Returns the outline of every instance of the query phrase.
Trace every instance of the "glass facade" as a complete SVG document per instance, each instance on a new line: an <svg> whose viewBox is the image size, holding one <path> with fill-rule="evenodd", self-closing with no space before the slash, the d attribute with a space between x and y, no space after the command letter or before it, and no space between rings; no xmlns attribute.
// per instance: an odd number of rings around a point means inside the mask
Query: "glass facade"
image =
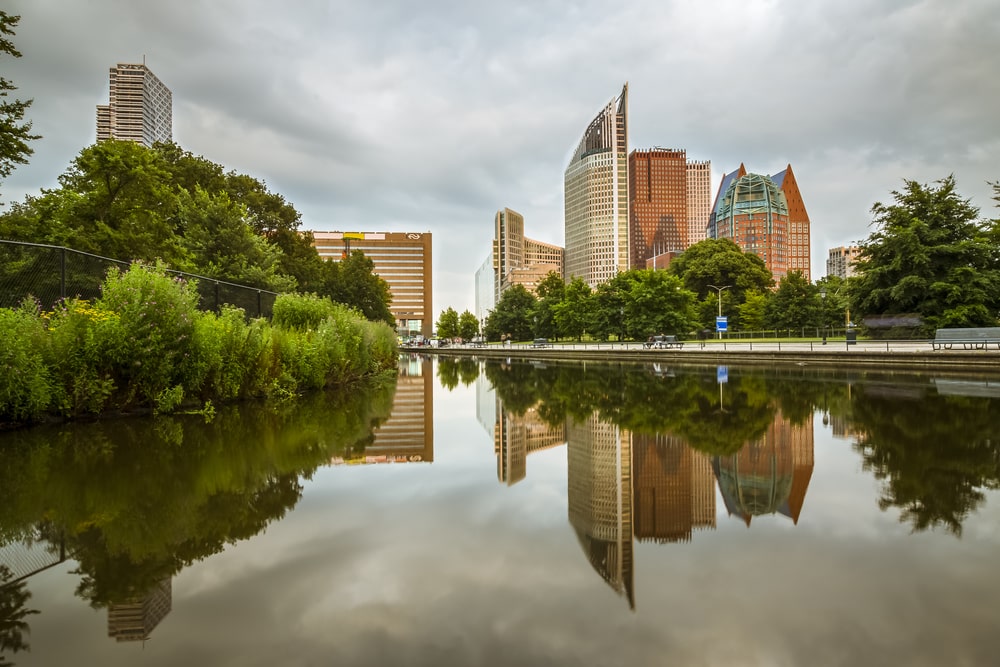
<svg viewBox="0 0 1000 667"><path fill-rule="evenodd" d="M626 83L619 97L610 101L588 126L564 173L565 275L566 280L579 277L592 287L612 279L618 272L629 269L629 212L627 134L627 105L628 87Z"/></svg>

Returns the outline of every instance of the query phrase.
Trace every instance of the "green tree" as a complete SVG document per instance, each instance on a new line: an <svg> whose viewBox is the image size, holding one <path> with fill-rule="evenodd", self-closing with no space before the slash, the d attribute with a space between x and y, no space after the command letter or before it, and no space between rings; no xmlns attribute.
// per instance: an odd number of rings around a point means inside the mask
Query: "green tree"
<svg viewBox="0 0 1000 667"><path fill-rule="evenodd" d="M895 203L887 204L877 202L872 208L876 230L862 243L851 290L852 310L861 315L914 314L921 315L927 334L938 327L995 326L1000 305L1000 267L997 262L996 240L1000 234L997 221L978 222L979 209L957 193L953 175L929 185L906 179L903 190L891 192Z"/></svg>
<svg viewBox="0 0 1000 667"><path fill-rule="evenodd" d="M40 613L26 607L27 601L31 598L31 594L23 581L13 584L8 583L12 578L12 574L7 566L0 564L0 666L4 667L15 664L7 662L4 653L8 651L12 654L31 649L25 637L31 630L25 618L30 615Z"/></svg>
<svg viewBox="0 0 1000 667"><path fill-rule="evenodd" d="M741 328L745 330L760 330L765 328L766 324L765 313L768 301L771 292L763 293L752 290L745 293L745 301L738 306L739 319Z"/></svg>
<svg viewBox="0 0 1000 667"><path fill-rule="evenodd" d="M231 201L226 192L210 195L197 184L192 191L182 190L179 195L178 223L183 232L180 243L191 258L190 269L201 275L280 292L292 291L296 287L294 278L279 272L280 250L261 236L255 234L245 219L245 209Z"/></svg>
<svg viewBox="0 0 1000 667"><path fill-rule="evenodd" d="M458 335L464 340L470 340L479 334L479 319L471 312L467 310L460 314L458 324Z"/></svg>
<svg viewBox="0 0 1000 667"><path fill-rule="evenodd" d="M441 313L436 325L436 329L438 337L443 338L453 338L459 336L459 314L451 307L449 307Z"/></svg>
<svg viewBox="0 0 1000 667"><path fill-rule="evenodd" d="M185 151L173 143L159 143L150 149L134 142L110 140L84 148L59 179L60 187L26 199L0 216L0 236L14 240L65 246L118 259L151 262L160 258L172 268L279 291L296 289L333 297L335 288L340 300L349 298L372 319L392 321L385 298L385 309L373 301L364 306L369 291L366 281L356 288L339 284L340 271L330 271L312 245L312 235L299 233L300 214L278 194L269 192L263 183L249 176L225 171L220 165Z"/></svg>
<svg viewBox="0 0 1000 667"><path fill-rule="evenodd" d="M224 193L235 203L244 207L244 219L253 232L278 249L277 271L293 277L299 290L305 292L321 292L323 279L323 261L315 250L311 233L304 234L297 231L301 221L300 214L278 194L270 192L262 182L250 176L231 171L226 173L220 165L184 150L174 143L160 142L153 146L170 172L173 185L179 191L193 192L198 186L212 195Z"/></svg>
<svg viewBox="0 0 1000 667"><path fill-rule="evenodd" d="M163 161L155 152L135 142L110 140L84 148L59 180L66 204L57 209L63 218L52 223L67 227L66 242L73 248L118 259L151 261L160 258L174 268L188 265L188 258L179 246L176 227L177 197L170 183L170 174Z"/></svg>
<svg viewBox="0 0 1000 667"><path fill-rule="evenodd" d="M314 248L312 233L303 234L298 231L301 221L300 213L279 194L270 192L264 183L250 176L231 172L227 176L226 190L233 199L246 206L249 223L256 233L262 236L281 250L280 266L282 271L296 278L300 289L311 291L317 288L322 279L322 260Z"/></svg>
<svg viewBox="0 0 1000 667"><path fill-rule="evenodd" d="M768 327L778 329L800 329L804 327L817 327L821 325L823 317L823 310L818 288L806 280L801 271L792 271L780 280L778 288L767 301L765 308L765 319Z"/></svg>
<svg viewBox="0 0 1000 667"><path fill-rule="evenodd" d="M595 301L593 293L588 284L578 277L574 277L566 287L564 299L553 307L553 312L555 323L561 336L579 340L587 330L593 319Z"/></svg>
<svg viewBox="0 0 1000 667"><path fill-rule="evenodd" d="M822 326L835 329L844 328L848 325L850 316L849 281L832 274L815 281L820 294L822 306Z"/></svg>
<svg viewBox="0 0 1000 667"><path fill-rule="evenodd" d="M729 286L723 293L723 311L732 318L731 325L741 325L733 315L738 315L737 307L745 301L747 291L764 293L774 285L773 277L762 259L754 253L744 253L735 242L729 239L707 239L691 246L671 262L668 271L682 279L686 288L698 295L698 299L704 304L710 300L715 309L700 307L701 325L712 327L717 313L718 291L710 286L722 287Z"/></svg>
<svg viewBox="0 0 1000 667"><path fill-rule="evenodd" d="M330 296L333 300L355 308L368 320L384 322L395 328L396 321L389 307L391 303L391 293L387 282L374 272L374 263L359 250L354 250L349 256L339 261L328 260L324 264L323 294Z"/></svg>
<svg viewBox="0 0 1000 667"><path fill-rule="evenodd" d="M676 276L663 271L645 269L629 271L625 274L628 287L625 300L624 323L627 336L636 339L659 333L684 334L690 330L695 319L694 305L696 296L693 292L684 288L682 281Z"/></svg>
<svg viewBox="0 0 1000 667"><path fill-rule="evenodd" d="M516 284L504 291L494 310L487 316L486 329L486 334L489 340L499 340L501 336L507 335L511 336L513 340L520 341L530 340L533 336L533 315L537 298L522 285Z"/></svg>
<svg viewBox="0 0 1000 667"><path fill-rule="evenodd" d="M537 302L534 314L534 334L539 337L558 338L560 333L555 321L554 309L556 305L562 301L565 293L565 283L562 276L552 270L540 281L536 287Z"/></svg>
<svg viewBox="0 0 1000 667"><path fill-rule="evenodd" d="M41 138L31 133L32 122L23 120L25 113L34 100L8 99L10 93L18 89L13 83L4 77L0 77L0 180L9 176L18 164L27 164L27 158L34 152L27 142ZM0 9L0 53L19 59L22 54L16 49L10 37L14 36L14 30L20 19L20 15L11 15Z"/></svg>
<svg viewBox="0 0 1000 667"><path fill-rule="evenodd" d="M592 291L590 298L583 301L583 312L586 316L580 323L586 333L599 340L606 341L613 337L621 339L626 335L624 320L624 311L628 282L624 272L619 272L615 277L608 281L600 284ZM580 287L579 283L576 288Z"/></svg>

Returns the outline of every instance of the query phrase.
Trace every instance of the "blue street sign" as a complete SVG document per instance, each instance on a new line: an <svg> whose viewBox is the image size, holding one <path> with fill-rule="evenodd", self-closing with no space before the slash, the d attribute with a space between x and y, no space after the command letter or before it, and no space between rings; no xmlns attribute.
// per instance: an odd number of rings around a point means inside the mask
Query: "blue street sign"
<svg viewBox="0 0 1000 667"><path fill-rule="evenodd" d="M728 382L728 366L717 366L717 382L720 384Z"/></svg>
<svg viewBox="0 0 1000 667"><path fill-rule="evenodd" d="M716 331L719 332L723 331L727 331L728 327L728 323L727 316L721 316L716 318Z"/></svg>

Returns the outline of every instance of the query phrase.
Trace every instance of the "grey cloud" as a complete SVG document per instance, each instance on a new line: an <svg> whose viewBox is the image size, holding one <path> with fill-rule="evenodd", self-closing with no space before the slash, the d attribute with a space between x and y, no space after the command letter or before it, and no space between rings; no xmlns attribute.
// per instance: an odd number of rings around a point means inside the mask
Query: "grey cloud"
<svg viewBox="0 0 1000 667"><path fill-rule="evenodd" d="M494 211L505 205L524 213L529 237L562 243L562 171L586 123L629 80L631 145L685 147L692 158L712 160L715 178L745 162L749 170L772 173L792 163L813 222L813 270L823 276L827 249L866 237L870 206L908 178L926 182L954 173L960 189L989 215L996 215L986 182L998 180L1000 56L993 42L1000 31L1000 7L993 1L797 3L789 0L701 3L636 1L609 8L606 3L514 2L306 2L287 7L265 2L141 3L101 0L84 3L14 0L12 10L23 17L15 39L26 57L11 63L9 76L35 103L29 113L44 140L36 143L36 157L2 184L5 201L51 186L75 154L94 138L94 106L107 98L107 67L143 57L174 92L175 137L187 150L262 178L300 209L306 228L420 229L434 231L439 270L468 275L467 283L437 280L436 307L472 308L471 276L485 255ZM468 251L469 239L486 239L480 252Z"/></svg>

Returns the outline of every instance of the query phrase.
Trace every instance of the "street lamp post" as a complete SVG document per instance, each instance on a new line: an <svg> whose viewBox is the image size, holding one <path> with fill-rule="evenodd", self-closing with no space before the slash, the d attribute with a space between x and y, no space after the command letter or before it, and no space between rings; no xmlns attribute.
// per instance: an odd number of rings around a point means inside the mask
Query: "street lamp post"
<svg viewBox="0 0 1000 667"><path fill-rule="evenodd" d="M731 287L731 285L721 286L721 287L713 285L707 285L707 287L717 290L718 294L718 318L722 318L722 306L721 297L722 291ZM721 329L718 328L718 319L717 322L717 327L718 337L721 341Z"/></svg>

